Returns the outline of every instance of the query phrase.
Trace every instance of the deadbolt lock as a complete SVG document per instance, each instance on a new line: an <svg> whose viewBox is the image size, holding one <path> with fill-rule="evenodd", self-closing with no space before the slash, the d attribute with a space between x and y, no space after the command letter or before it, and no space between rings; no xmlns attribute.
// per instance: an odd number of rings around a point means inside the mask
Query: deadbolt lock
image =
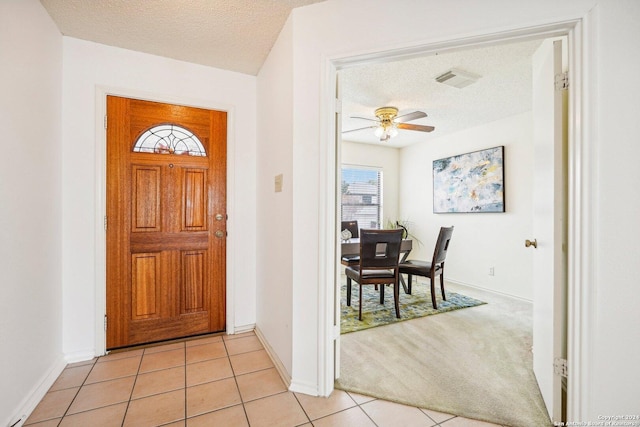
<svg viewBox="0 0 640 427"><path fill-rule="evenodd" d="M215 219L218 221L222 221L224 219L224 215L219 213L215 215Z"/></svg>

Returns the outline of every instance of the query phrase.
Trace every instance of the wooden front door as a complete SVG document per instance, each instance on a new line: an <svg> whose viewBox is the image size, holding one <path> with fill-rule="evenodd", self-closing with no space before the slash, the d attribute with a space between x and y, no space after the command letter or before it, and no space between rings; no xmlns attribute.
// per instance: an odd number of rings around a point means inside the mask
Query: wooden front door
<svg viewBox="0 0 640 427"><path fill-rule="evenodd" d="M109 96L107 102L107 245L106 324L107 350L115 348L225 330L226 258L226 132L227 114L223 112Z"/></svg>

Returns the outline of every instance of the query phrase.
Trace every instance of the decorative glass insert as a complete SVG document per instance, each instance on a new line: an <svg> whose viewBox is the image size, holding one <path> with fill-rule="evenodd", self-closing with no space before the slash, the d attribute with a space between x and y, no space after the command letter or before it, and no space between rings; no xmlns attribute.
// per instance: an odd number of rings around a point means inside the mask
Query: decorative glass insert
<svg viewBox="0 0 640 427"><path fill-rule="evenodd" d="M161 124L153 127L144 132L138 139L133 148L133 152L168 154L199 156L206 156L205 148L195 134L183 127L173 124Z"/></svg>

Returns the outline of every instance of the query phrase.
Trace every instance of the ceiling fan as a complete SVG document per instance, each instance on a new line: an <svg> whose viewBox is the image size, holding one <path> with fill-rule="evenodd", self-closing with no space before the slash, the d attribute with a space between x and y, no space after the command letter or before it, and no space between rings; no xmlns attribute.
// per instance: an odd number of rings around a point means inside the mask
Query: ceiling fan
<svg viewBox="0 0 640 427"><path fill-rule="evenodd" d="M376 109L374 113L377 119L373 119L364 117L351 117L354 118L368 120L377 122L378 124L361 128L344 131L341 133L346 133L358 131L365 129L375 129L374 133L383 142L388 140L398 134L398 129L410 130L424 132L431 132L436 128L429 126L405 123L420 118L428 117L426 113L419 111L412 112L401 116L397 116L398 110L396 107L387 106Z"/></svg>

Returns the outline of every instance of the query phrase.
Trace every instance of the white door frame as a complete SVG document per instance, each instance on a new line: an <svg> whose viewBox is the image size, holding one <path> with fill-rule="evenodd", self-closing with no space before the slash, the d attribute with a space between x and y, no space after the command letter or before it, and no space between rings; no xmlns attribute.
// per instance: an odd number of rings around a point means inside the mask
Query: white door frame
<svg viewBox="0 0 640 427"><path fill-rule="evenodd" d="M593 147L591 141L594 105L595 85L590 79L589 70L594 68L594 33L588 15L580 19L560 22L528 28L450 40L429 44L415 45L377 52L356 52L346 55L323 58L321 112L325 120L321 128L322 149L320 153L320 225L320 283L324 285L319 292L319 393L328 396L333 390L335 358L340 356L334 352L334 340L339 340L339 319L335 311L334 298L337 292L336 267L339 257L339 244L335 230L337 203L335 196L338 168L334 118L336 113L335 86L337 71L352 66L414 57L440 51L469 48L509 41L567 36L569 43L569 63L570 75L569 106L568 201L569 208L568 227L568 362L570 373L568 380L567 415L569 420L582 419L582 415L588 414L588 402L590 355L589 349L591 342L588 334L591 328L593 274L590 260L593 237L592 216L593 182L588 173L589 166L594 163Z"/></svg>
<svg viewBox="0 0 640 427"><path fill-rule="evenodd" d="M234 150L235 142L233 135L235 112L234 107L230 105L217 103L205 100L143 92L138 90L118 88L98 85L96 89L96 102L95 109L96 113L95 132L96 149L95 198L96 225L95 234L96 245L95 260L95 341L94 356L100 356L106 354L106 327L105 323L106 309L106 231L105 227L106 207L106 133L105 123L107 96L116 96L155 102L159 102L227 112L227 213L228 217L227 226L228 235L226 245L226 333L231 334L235 333L234 311L235 287L234 255L236 244L234 237L235 233L234 215L235 209L233 196L235 184L234 178L235 162Z"/></svg>

